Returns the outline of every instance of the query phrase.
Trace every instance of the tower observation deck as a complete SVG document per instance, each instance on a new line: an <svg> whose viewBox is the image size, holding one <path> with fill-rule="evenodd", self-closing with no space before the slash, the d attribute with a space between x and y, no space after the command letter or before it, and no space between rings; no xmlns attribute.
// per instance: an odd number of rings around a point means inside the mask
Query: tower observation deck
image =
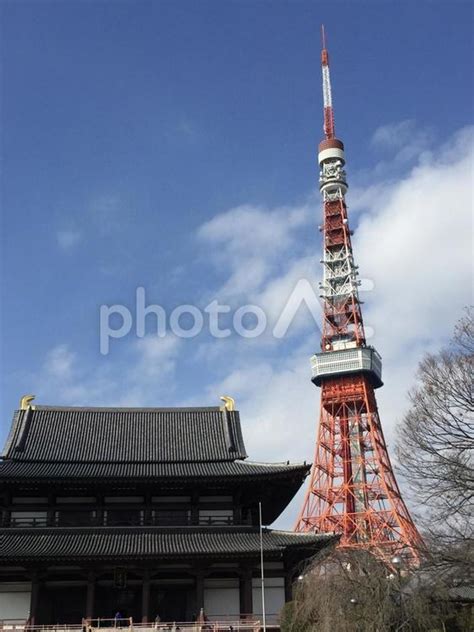
<svg viewBox="0 0 474 632"><path fill-rule="evenodd" d="M336 138L328 55L323 30L322 73L324 109L324 138L318 146L319 186L323 204L323 223L321 227L323 238L323 277L319 286L323 307L321 351L311 357L312 382L321 389L321 404L315 454L310 483L294 530L339 534L342 546L370 548L386 559L401 554L412 564L418 561L423 544L401 495L390 460L378 412L375 390L383 385L381 357L375 349L367 344L359 295L359 268L355 265L345 196L348 189L345 168L344 143Z"/></svg>

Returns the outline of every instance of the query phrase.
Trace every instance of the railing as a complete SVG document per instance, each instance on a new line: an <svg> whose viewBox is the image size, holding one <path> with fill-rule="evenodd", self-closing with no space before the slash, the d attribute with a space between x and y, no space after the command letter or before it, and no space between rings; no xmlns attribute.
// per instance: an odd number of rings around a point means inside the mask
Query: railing
<svg viewBox="0 0 474 632"><path fill-rule="evenodd" d="M147 519L140 517L109 517L99 522L96 518L83 516L73 520L66 516L56 516L51 523L45 518L25 518L11 517L9 524L4 525L14 528L55 527L66 528L79 526L84 527L107 526L111 527L130 526L157 526L166 527L189 526L232 526L235 524L233 516L206 516L193 520L190 518L177 519L162 517L151 517ZM249 524L249 521L242 520L239 524L244 525Z"/></svg>
<svg viewBox="0 0 474 632"><path fill-rule="evenodd" d="M62 624L51 626L31 626L29 620L19 619L4 619L0 621L0 631L11 632L28 632L32 631L41 632L46 632L53 629L56 632L84 632L84 628L82 624Z"/></svg>
<svg viewBox="0 0 474 632"><path fill-rule="evenodd" d="M10 526L15 527L44 527L48 525L47 517L22 517L12 516L10 519Z"/></svg>
<svg viewBox="0 0 474 632"><path fill-rule="evenodd" d="M142 623L134 623L132 618L118 619L100 619L84 620L82 629L86 632L96 632L106 630L120 630L124 632L225 632L259 632L261 629L261 622L252 616L241 618L229 616L220 616L217 621L210 620L203 622L166 622Z"/></svg>
<svg viewBox="0 0 474 632"><path fill-rule="evenodd" d="M234 524L234 520L233 516L199 516L198 522L200 526L230 526Z"/></svg>
<svg viewBox="0 0 474 632"><path fill-rule="evenodd" d="M200 622L171 622L135 623L132 618L116 619L84 619L80 625L64 624L38 626L30 625L28 621L20 620L0 620L0 630L7 632L106 632L114 632L118 631L123 632L261 632L262 628L261 621L250 615L242 618L220 616L219 620ZM280 630L278 625L267 625L267 630Z"/></svg>
<svg viewBox="0 0 474 632"><path fill-rule="evenodd" d="M23 619L0 619L0 630L6 630L13 631L17 630L19 631L24 630L28 623L28 621Z"/></svg>

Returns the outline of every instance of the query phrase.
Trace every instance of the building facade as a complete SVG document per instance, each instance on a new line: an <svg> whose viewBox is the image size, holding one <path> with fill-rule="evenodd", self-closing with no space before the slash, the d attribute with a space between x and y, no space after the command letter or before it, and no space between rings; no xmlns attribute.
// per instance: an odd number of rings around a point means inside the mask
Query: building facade
<svg viewBox="0 0 474 632"><path fill-rule="evenodd" d="M27 400L14 417L0 465L2 520L0 532L0 620L28 620L36 625L80 622L84 618L112 618L117 611L137 622L153 621L158 614L162 621L192 621L203 607L208 617L262 615L260 550L263 542L266 613L274 619L285 602L291 598L292 583L309 559L334 541L333 536L279 531L264 528L260 541L259 502L262 506L263 524L271 524L285 509L309 472L309 464L273 464L248 462L238 412L228 405L224 407L159 409L85 408L34 406Z"/></svg>

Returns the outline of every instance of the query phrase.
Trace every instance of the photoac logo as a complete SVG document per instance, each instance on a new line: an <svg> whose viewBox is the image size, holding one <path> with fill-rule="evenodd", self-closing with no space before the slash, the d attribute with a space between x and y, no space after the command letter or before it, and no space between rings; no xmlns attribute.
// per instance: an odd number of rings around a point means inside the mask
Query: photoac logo
<svg viewBox="0 0 474 632"><path fill-rule="evenodd" d="M222 304L216 298L202 309L194 305L186 304L176 306L169 314L162 305L156 304L147 305L145 288L138 286L135 296L135 307L133 311L121 304L100 305L100 354L108 355L112 339L121 339L131 334L141 338L147 334L162 338L170 333L179 338L195 338L205 331L214 338L224 338L235 335L245 338L255 338L267 333L271 327L271 335L276 338L284 338L294 323L298 313L303 306L307 309L318 329L322 321L322 312L320 300L316 294L313 285L306 279L299 279L288 297L282 303L281 308L270 316L263 307L253 304L245 304L233 310L230 305Z"/></svg>
<svg viewBox="0 0 474 632"><path fill-rule="evenodd" d="M323 311L321 303L321 297L316 294L313 284L305 277L297 281L289 294L278 307L270 309L254 304L247 304L234 308L215 299L203 308L189 304L178 305L169 312L162 306L158 304L147 305L145 288L138 287L135 294L135 306L133 311L123 304L100 305L100 354L108 355L112 339L121 339L131 334L139 338L151 335L162 338L169 334L182 338L195 338L204 332L215 338L226 338L233 335L251 339L270 333L274 338L280 339L285 337L291 329L298 327L305 312L309 314L318 332L323 320ZM360 281L358 292L368 292L374 290L374 283L367 278ZM373 329L365 324L366 340L370 339L374 334Z"/></svg>

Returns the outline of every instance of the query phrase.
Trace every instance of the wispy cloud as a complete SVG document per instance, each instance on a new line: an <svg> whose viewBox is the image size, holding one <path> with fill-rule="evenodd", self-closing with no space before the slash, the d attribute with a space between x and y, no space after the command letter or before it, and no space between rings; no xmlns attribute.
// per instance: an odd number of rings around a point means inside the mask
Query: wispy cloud
<svg viewBox="0 0 474 632"><path fill-rule="evenodd" d="M58 222L59 226L56 232L56 238L59 249L67 254L74 251L87 236L87 240L103 239L112 234L116 235L126 229L129 219L129 214L125 204L120 195L107 193L94 196L85 203L83 208L74 215L70 214L60 218Z"/></svg>
<svg viewBox="0 0 474 632"><path fill-rule="evenodd" d="M448 336L465 303L471 299L472 230L470 182L474 150L473 128L465 128L441 145L435 146L428 157L422 148L415 166L409 164L395 181L387 182L384 173L373 179L373 186L357 198L359 224L354 237L355 257L362 275L373 282L373 290L363 295L365 321L374 335L372 341L383 356L385 387L378 391L381 418L390 445L394 440L397 422L406 407L405 394L413 379L417 362L426 350L438 348ZM224 392L236 397L242 416L249 453L253 459L284 460L312 460L320 394L310 381L309 356L318 348L319 334L312 319L304 313L288 340L259 338L249 341L233 336L224 340L200 339L184 341L173 338L123 341L123 354L106 358L103 363L87 367L74 351L62 345L51 351L43 368L40 387L58 402L124 405L156 405L160 397L177 398L177 366L193 367L198 380L185 396L188 403L208 404ZM273 315L301 276L316 286L321 274L319 263L320 240L316 231L308 239L308 226L319 223L320 205L312 196L305 205L271 209L245 205L225 211L202 225L196 235L198 245L205 250L220 279L215 288L203 283L202 294L235 304L254 301ZM377 135L392 153L386 160L397 161L399 146L387 133ZM294 505L287 515L279 525L289 526L296 512ZM350 191L348 202L352 211L352 200ZM213 366L207 378L206 369Z"/></svg>
<svg viewBox="0 0 474 632"><path fill-rule="evenodd" d="M288 259L287 256L292 247L297 245L299 231L309 224L312 212L310 204L304 206L269 209L260 206L244 205L234 208L214 217L199 228L197 236L210 255L209 257L220 270L224 270L228 276L217 294L228 300L246 295L250 298L257 292L261 290Z"/></svg>
<svg viewBox="0 0 474 632"><path fill-rule="evenodd" d="M124 203L119 194L102 194L95 197L89 201L87 211L93 225L103 236L122 229L127 220L127 215Z"/></svg>
<svg viewBox="0 0 474 632"><path fill-rule="evenodd" d="M63 229L57 231L56 236L58 245L61 250L65 252L70 252L76 248L81 241L83 236L82 231L75 229Z"/></svg>
<svg viewBox="0 0 474 632"><path fill-rule="evenodd" d="M46 357L43 368L44 371L49 377L64 381L68 381L72 378L73 368L76 358L76 354L71 351L67 344L62 344L55 347L49 351Z"/></svg>
<svg viewBox="0 0 474 632"><path fill-rule="evenodd" d="M465 304L471 300L472 274L472 199L469 188L474 148L473 128L466 128L434 151L430 162L423 155L418 165L390 184L378 181L360 202L360 224L354 239L355 256L363 275L373 281L374 290L362 297L365 302L364 312L368 330L373 332L372 340L384 358L385 387L378 392L382 420L389 445L394 441L397 423L407 406L406 393L413 381L417 363L425 351L439 348L448 337ZM312 460L318 413L318 391L310 383L309 355L318 347L318 335L312 328L312 320L306 319L290 351L280 342L282 353L269 349L258 340L250 347L247 343L239 355L240 340L233 343L232 349L235 360L220 382L212 385L209 392L227 391L236 396L242 415L250 454L259 458ZM294 268L314 281L321 273L303 266L307 254L302 245L294 244L284 270L267 276L259 288L260 295L267 304L284 289L287 272ZM292 506L281 523L288 527L298 508ZM379 194L382 185L386 194L381 198ZM279 245L278 240L271 240L276 249ZM236 273L231 267L230 278ZM255 290L250 283L252 297Z"/></svg>
<svg viewBox="0 0 474 632"><path fill-rule="evenodd" d="M117 357L107 359L101 363L90 365L86 359L63 343L52 348L47 354L39 373L31 378L31 383L34 390L42 400L58 404L79 405L153 406L160 405L160 398L173 392L176 364L181 348L181 340L173 337L161 338L150 336L143 339L128 341L123 353Z"/></svg>

